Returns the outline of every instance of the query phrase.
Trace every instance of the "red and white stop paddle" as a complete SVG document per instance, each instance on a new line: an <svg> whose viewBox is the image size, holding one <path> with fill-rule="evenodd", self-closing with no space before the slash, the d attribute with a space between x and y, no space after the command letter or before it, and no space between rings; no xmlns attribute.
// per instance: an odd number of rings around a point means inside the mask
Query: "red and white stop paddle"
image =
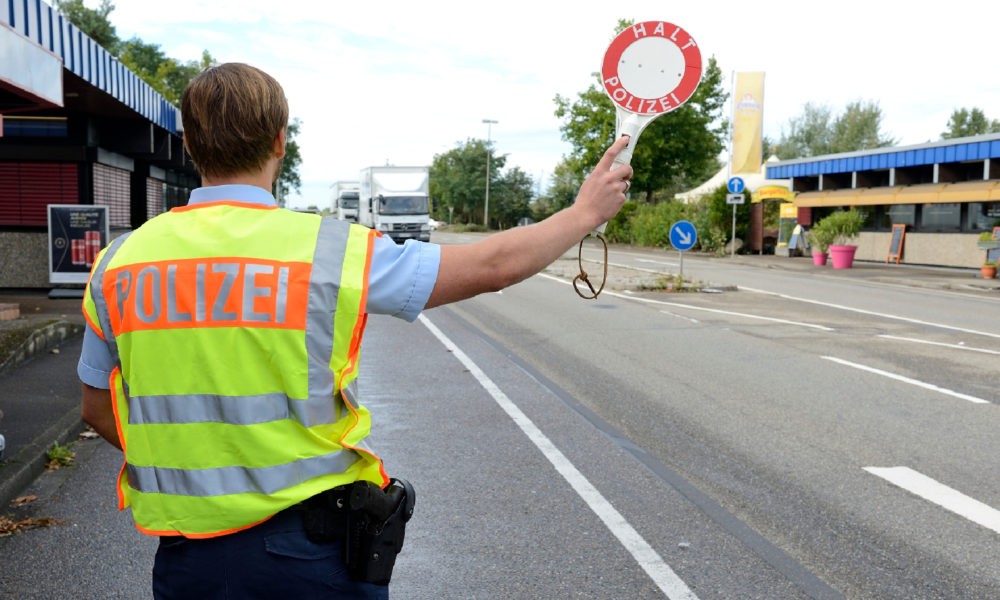
<svg viewBox="0 0 1000 600"><path fill-rule="evenodd" d="M616 137L628 135L631 141L615 160L611 169L630 163L636 143L641 133L656 117L674 110L690 99L699 85L702 73L702 61L699 47L689 33L679 26L665 21L647 21L635 24L621 32L610 44L605 54L601 71L604 88L616 107ZM603 233L605 224L598 227L598 232Z"/></svg>

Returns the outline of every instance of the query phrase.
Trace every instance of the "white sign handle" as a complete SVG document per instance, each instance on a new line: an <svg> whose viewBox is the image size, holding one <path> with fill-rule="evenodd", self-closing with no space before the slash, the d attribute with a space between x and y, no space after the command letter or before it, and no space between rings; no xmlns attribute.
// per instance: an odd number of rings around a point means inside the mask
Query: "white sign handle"
<svg viewBox="0 0 1000 600"><path fill-rule="evenodd" d="M633 113L617 109L617 137L629 136L630 140L626 146L615 158L610 169L612 171L624 165L630 164L637 141L642 132L657 115L645 115ZM595 229L594 234L603 234L608 223L603 223Z"/></svg>

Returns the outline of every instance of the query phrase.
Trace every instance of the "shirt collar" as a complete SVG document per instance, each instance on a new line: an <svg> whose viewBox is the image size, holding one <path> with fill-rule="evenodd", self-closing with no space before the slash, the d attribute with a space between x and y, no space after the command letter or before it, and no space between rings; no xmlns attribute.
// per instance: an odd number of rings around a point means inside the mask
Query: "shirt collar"
<svg viewBox="0 0 1000 600"><path fill-rule="evenodd" d="M223 185L197 188L192 191L189 200L188 205L226 200L249 203L260 204L266 206L275 206L276 202L273 196L265 190L257 186L238 184L227 184Z"/></svg>

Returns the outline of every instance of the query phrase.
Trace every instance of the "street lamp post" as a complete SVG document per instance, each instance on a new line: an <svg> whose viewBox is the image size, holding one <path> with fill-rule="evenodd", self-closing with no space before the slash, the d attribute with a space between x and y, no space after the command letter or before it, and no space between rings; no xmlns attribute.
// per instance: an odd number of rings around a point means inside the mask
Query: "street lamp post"
<svg viewBox="0 0 1000 600"><path fill-rule="evenodd" d="M492 124L497 124L498 120L484 119L481 121L488 125L488 130L486 165L486 185L484 211L484 225L488 230L488 216L489 198L490 176L491 135L491 128Z"/></svg>

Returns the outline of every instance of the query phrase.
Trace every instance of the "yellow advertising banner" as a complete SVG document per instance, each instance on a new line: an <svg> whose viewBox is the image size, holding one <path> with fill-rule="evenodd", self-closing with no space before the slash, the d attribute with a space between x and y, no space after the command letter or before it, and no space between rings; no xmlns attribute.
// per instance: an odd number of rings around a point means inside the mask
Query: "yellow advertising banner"
<svg viewBox="0 0 1000 600"><path fill-rule="evenodd" d="M762 161L762 125L764 72L743 72L736 73L733 97L733 132L731 162L731 174L755 174L760 172Z"/></svg>

